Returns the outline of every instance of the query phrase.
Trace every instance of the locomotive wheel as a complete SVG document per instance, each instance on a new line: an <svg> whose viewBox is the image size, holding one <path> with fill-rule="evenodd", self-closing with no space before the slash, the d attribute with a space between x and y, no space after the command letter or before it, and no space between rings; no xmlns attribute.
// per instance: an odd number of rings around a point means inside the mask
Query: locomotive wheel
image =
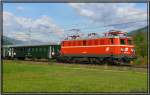
<svg viewBox="0 0 150 95"><path fill-rule="evenodd" d="M62 61L61 57L58 57L56 58L57 62L62 62Z"/></svg>
<svg viewBox="0 0 150 95"><path fill-rule="evenodd" d="M71 57L67 57L67 63L72 63L72 58Z"/></svg>
<svg viewBox="0 0 150 95"><path fill-rule="evenodd" d="M96 58L92 58L93 60L92 59L93 63L93 64L97 64L97 62Z"/></svg>
<svg viewBox="0 0 150 95"><path fill-rule="evenodd" d="M117 60L114 61L115 65L119 65L121 63Z"/></svg>
<svg viewBox="0 0 150 95"><path fill-rule="evenodd" d="M81 62L77 59L76 58L75 63L79 63Z"/></svg>
<svg viewBox="0 0 150 95"><path fill-rule="evenodd" d="M88 58L88 63L92 64L92 59L90 58Z"/></svg>
<svg viewBox="0 0 150 95"><path fill-rule="evenodd" d="M76 63L75 58L72 58L71 62L74 63Z"/></svg>
<svg viewBox="0 0 150 95"><path fill-rule="evenodd" d="M69 57L65 57L67 56L61 58L63 59L60 61L67 63L71 63L71 58Z"/></svg>

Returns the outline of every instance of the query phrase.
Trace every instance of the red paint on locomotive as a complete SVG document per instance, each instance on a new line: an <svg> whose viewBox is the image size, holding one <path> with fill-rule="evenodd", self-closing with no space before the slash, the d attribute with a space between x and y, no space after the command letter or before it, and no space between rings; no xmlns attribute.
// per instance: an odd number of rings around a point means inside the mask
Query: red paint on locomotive
<svg viewBox="0 0 150 95"><path fill-rule="evenodd" d="M125 35L125 33L118 31L115 31L111 32L105 33L105 37L100 38L86 39L66 40L62 41L61 46L61 55L63 56L67 56L80 57L80 56L84 57L88 56L89 57L108 57L113 56L118 58L119 57L123 57L134 58L135 56L134 44L133 46L132 43L132 38L130 37L125 37L127 36L121 37L117 35L121 34Z"/></svg>

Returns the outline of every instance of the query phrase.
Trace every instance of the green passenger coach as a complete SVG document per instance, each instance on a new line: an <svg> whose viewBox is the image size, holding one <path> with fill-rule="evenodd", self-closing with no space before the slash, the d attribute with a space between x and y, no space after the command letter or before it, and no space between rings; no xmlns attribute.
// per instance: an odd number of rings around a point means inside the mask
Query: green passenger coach
<svg viewBox="0 0 150 95"><path fill-rule="evenodd" d="M23 59L27 58L36 59L34 58L41 59L50 59L54 58L59 54L60 46L61 45L53 44L40 44L42 45L38 44L40 45L7 45L3 46L3 58L12 58Z"/></svg>

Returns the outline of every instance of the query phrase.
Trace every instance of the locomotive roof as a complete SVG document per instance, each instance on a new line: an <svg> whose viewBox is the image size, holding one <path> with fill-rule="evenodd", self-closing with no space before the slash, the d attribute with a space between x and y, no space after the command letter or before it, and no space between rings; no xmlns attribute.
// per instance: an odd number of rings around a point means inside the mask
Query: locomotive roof
<svg viewBox="0 0 150 95"><path fill-rule="evenodd" d="M110 36L108 37L105 36L101 37L91 38L87 38L75 39L63 40L66 41L70 41L73 40L71 41L82 40L90 40L94 39L107 38L130 38L132 37L124 36Z"/></svg>
<svg viewBox="0 0 150 95"><path fill-rule="evenodd" d="M125 32L117 30L111 30L102 34L104 34L104 36L99 37L99 34L95 33L91 33L87 35L89 36L85 37L81 37L78 35L74 35L68 36L68 37L64 39L64 41L77 40L87 40L94 39L107 38L131 38L127 36L127 32ZM71 39L68 38L71 37Z"/></svg>
<svg viewBox="0 0 150 95"><path fill-rule="evenodd" d="M22 44L10 45L3 45L3 47L24 47L37 46L48 46L51 45L49 46L54 45L60 45L58 44L51 44L47 43L49 44L45 43L47 44L43 43L45 44Z"/></svg>

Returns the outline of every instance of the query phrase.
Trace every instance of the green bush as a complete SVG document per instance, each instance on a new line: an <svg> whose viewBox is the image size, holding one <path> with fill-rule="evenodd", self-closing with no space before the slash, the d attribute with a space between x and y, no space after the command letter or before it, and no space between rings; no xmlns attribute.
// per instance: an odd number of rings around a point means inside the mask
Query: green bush
<svg viewBox="0 0 150 95"><path fill-rule="evenodd" d="M134 61L135 65L140 65L142 61L142 57L136 57L138 58Z"/></svg>
<svg viewBox="0 0 150 95"><path fill-rule="evenodd" d="M147 56L142 57L140 56L138 57L136 57L138 58L134 60L134 64L137 65L144 65L148 64L148 61Z"/></svg>
<svg viewBox="0 0 150 95"><path fill-rule="evenodd" d="M139 65L146 65L148 63L147 59L148 61L147 57L148 53L147 54L148 50L148 46L147 35L147 28L145 27L146 28L142 28L137 30L132 34L133 40L133 42L135 46L135 48L137 59L134 60L134 64Z"/></svg>

